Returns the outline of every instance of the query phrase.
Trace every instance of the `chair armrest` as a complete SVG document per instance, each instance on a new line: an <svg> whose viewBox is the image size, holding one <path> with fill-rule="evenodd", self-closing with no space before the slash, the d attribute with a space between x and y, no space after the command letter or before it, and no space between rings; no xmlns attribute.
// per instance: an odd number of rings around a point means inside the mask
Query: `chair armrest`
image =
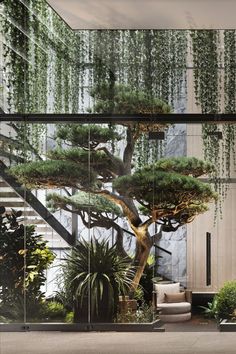
<svg viewBox="0 0 236 354"><path fill-rule="evenodd" d="M192 304L192 291L190 290L185 290L186 301Z"/></svg>

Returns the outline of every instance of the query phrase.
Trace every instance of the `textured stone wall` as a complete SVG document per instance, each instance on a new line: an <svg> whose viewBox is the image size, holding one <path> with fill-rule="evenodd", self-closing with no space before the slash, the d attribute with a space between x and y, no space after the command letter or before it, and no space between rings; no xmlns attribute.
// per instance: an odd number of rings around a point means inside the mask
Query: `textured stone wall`
<svg viewBox="0 0 236 354"><path fill-rule="evenodd" d="M180 281L182 285L186 285L186 281L187 251L187 230L186 225L175 232L165 233L164 231L160 240L156 244L172 253L171 255L161 251L156 250L156 254L162 257L157 259L157 272L165 277L174 281ZM182 156L186 156L187 151L186 138L186 124L178 124L171 127L170 128L167 134L167 139L165 151L165 156L167 157L176 156L174 157Z"/></svg>

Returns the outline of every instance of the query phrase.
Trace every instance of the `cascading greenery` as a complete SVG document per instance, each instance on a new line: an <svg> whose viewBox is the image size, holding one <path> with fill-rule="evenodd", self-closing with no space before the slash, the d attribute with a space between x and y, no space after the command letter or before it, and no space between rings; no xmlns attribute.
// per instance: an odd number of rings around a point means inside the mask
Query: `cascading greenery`
<svg viewBox="0 0 236 354"><path fill-rule="evenodd" d="M74 113L78 112L78 98L77 37L74 33L59 17L48 5L45 0L5 0L2 18L2 34L4 43L3 47L4 51L4 70L6 75L7 97L8 107L4 107L10 113ZM28 126L17 124L17 129L30 137L31 143L36 149L40 149L39 141L43 133L45 133L45 126L35 125Z"/></svg>
<svg viewBox="0 0 236 354"><path fill-rule="evenodd" d="M193 64L194 70L194 85L196 102L203 113L218 113L222 112L229 113L235 113L235 97L236 79L235 70L236 66L235 51L235 30L229 30L221 31L219 30L191 30ZM228 187L227 183L222 183L221 178L225 178L227 182L231 175L232 167L235 167L235 125L231 124L220 126L216 124L203 124L202 133L205 159L213 161L218 171L214 178L215 185L224 199ZM223 139L219 139L218 135L214 133L222 130Z"/></svg>
<svg viewBox="0 0 236 354"><path fill-rule="evenodd" d="M29 113L43 113L50 112L59 113L78 112L77 82L77 62L76 58L77 42L77 37L74 33L47 4L45 0L4 0L3 25L5 68L11 75L9 85L8 108L9 112Z"/></svg>
<svg viewBox="0 0 236 354"><path fill-rule="evenodd" d="M80 43L82 43L84 52L82 60L92 63L93 65L86 65L80 72L80 82L88 82L87 91L95 85L97 86L105 81L110 84L110 92L111 100L114 93L113 87L115 83L128 84L136 93L141 89L147 93L150 97L158 97L173 106L181 97L186 95L186 74L187 32L183 31L169 30L105 30L103 31L96 30L92 31L77 31ZM137 161L140 166L144 163L148 163L155 157L161 156L164 150L163 143L159 142L154 143L149 141L144 135L137 144ZM82 91L82 98L86 93L85 87ZM112 107L110 107L110 113L112 113Z"/></svg>
<svg viewBox="0 0 236 354"><path fill-rule="evenodd" d="M235 69L235 30L193 30L189 31L167 30L98 30L73 32L53 11L44 0L5 0L3 21L4 41L5 71L7 75L8 97L8 112L84 112L88 104L92 107L94 102L88 95L89 90L105 80L110 86L111 100L115 83L127 84L135 91L142 89L151 97L158 97L176 108L176 102L187 96L186 74L187 68L187 50L191 41L194 78L194 86L196 101L203 113L216 113L220 112L235 113L235 95L236 78ZM228 178L235 162L234 144L235 140L235 127L231 125L222 125L223 140L219 140L217 135L210 135L218 130L220 126L204 124L202 132L205 158L214 162L223 177ZM140 166L163 154L164 148L162 142L152 143L143 136L137 144L137 161ZM215 176L216 187L223 196L226 190L220 182L219 176ZM34 125L34 144L41 133L40 127ZM191 40L189 43L189 32Z"/></svg>
<svg viewBox="0 0 236 354"><path fill-rule="evenodd" d="M197 30L185 31L163 30L113 30L95 31L78 31L77 33L84 50L83 60L94 64L80 71L80 82L84 82L89 77L87 90L93 85L101 83L105 80L110 83L111 95L112 99L114 82L125 83L135 90L142 89L151 96L159 97L174 107L176 102L181 100L182 96L186 97L187 49L191 42L192 47L191 54L193 62L194 82L194 87L196 102L203 113L215 113L222 112L235 113L235 88L236 84L235 65L235 30L222 31L216 30ZM206 159L214 162L221 176L215 174L214 179L215 187L224 198L227 190L227 185L221 183L220 177L229 178L232 165L235 161L234 145L235 139L235 130L234 125L225 125L221 127L216 124L203 124L202 131L204 154ZM139 165L150 162L155 157L161 156L164 150L163 142L151 143L144 136L137 144L137 160ZM221 141L214 133L222 128L223 138ZM192 41L189 42L188 33Z"/></svg>
<svg viewBox="0 0 236 354"><path fill-rule="evenodd" d="M220 110L220 103L219 96L221 89L220 84L219 54L218 50L219 46L219 32L215 30L201 30L203 31L196 30L191 31L192 46L192 50L194 81L194 86L196 103L200 108L203 113L218 113ZM216 173L221 170L221 160L218 158L221 150L221 140L214 134L218 129L218 124L202 124L202 133L204 153L204 158L213 162L217 168ZM214 179L216 190L221 190L221 183L215 174Z"/></svg>
<svg viewBox="0 0 236 354"><path fill-rule="evenodd" d="M235 55L236 45L236 41L235 37L236 33L235 30L225 30L224 33L224 107L225 113L236 113L236 59ZM223 147L224 151L225 161L225 169L228 177L230 177L230 172L232 168L232 161L235 170L236 164L235 155L236 129L235 125L228 124L223 126L223 133L225 138Z"/></svg>

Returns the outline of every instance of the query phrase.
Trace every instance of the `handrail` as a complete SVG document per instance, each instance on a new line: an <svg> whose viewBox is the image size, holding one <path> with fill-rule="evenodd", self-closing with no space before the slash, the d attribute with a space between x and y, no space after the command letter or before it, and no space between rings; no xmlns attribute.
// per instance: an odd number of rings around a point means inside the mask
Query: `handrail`
<svg viewBox="0 0 236 354"><path fill-rule="evenodd" d="M165 249L160 246L159 246L155 244L153 246L158 249L172 256L172 252Z"/></svg>
<svg viewBox="0 0 236 354"><path fill-rule="evenodd" d="M172 255L172 252L169 251L163 248L162 247L155 244L152 245L156 248L157 248L162 251L170 255ZM135 237L135 235L131 232L130 231L123 228L122 229L122 230L130 235Z"/></svg>

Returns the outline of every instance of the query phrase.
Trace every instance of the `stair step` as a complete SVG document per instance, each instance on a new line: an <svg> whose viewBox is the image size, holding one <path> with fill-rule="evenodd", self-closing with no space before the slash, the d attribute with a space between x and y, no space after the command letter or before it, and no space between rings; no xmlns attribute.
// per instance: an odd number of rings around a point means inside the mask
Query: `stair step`
<svg viewBox="0 0 236 354"><path fill-rule="evenodd" d="M12 207L10 208L16 209L16 207L20 207L23 208L28 205L25 202L21 201L1 201L0 199L0 205L2 205L7 208L8 207Z"/></svg>
<svg viewBox="0 0 236 354"><path fill-rule="evenodd" d="M14 192L15 194L15 192L12 188L8 186L3 186L5 187L0 187L0 193L3 192L7 191L12 192Z"/></svg>
<svg viewBox="0 0 236 354"><path fill-rule="evenodd" d="M43 225L37 225L37 232L43 233L50 232L48 233L52 232L52 228L51 230L50 226L46 225L45 226L44 228Z"/></svg>
<svg viewBox="0 0 236 354"><path fill-rule="evenodd" d="M1 190L0 193L0 198L16 198L20 199L16 193L12 191L7 191L9 190L5 191Z"/></svg>
<svg viewBox="0 0 236 354"><path fill-rule="evenodd" d="M45 221L39 217L40 218L31 218L25 217L23 223L23 224L28 225L32 224L37 225L47 225L49 227Z"/></svg>
<svg viewBox="0 0 236 354"><path fill-rule="evenodd" d="M47 216L50 218L53 217L49 211L47 215L47 210L45 207L42 216L39 215L33 208L33 207L24 200L24 193L25 188L20 186L15 190L6 182L0 177L0 206L4 206L7 212L11 212L11 209L22 212L22 215L20 219L21 224L26 225L35 225L35 232L42 235L44 239L49 242L50 247L68 247L68 243L50 226L51 222L47 223ZM36 197L31 199L32 204L35 207L34 203L32 201L35 201L37 208L38 208L37 200L34 199L37 198L39 202L39 206L45 202L44 194L38 193L31 193ZM51 223L56 226L56 229L61 230L60 225L57 225L57 221L55 218L55 222ZM41 214L42 205L39 209L39 213ZM17 193L17 191L21 192L19 196ZM13 187L18 185L13 185Z"/></svg>
<svg viewBox="0 0 236 354"><path fill-rule="evenodd" d="M22 211L22 216L26 218L30 217L29 218L29 219L33 217L37 217L41 219L42 220L40 216L32 209L25 207L21 208L23 207L18 207L15 206L11 208L15 210L17 211L19 211L17 210ZM11 212L11 209L10 207L6 207L6 210L7 212Z"/></svg>
<svg viewBox="0 0 236 354"><path fill-rule="evenodd" d="M1 180L0 183L0 187L9 187L9 185L5 182Z"/></svg>

